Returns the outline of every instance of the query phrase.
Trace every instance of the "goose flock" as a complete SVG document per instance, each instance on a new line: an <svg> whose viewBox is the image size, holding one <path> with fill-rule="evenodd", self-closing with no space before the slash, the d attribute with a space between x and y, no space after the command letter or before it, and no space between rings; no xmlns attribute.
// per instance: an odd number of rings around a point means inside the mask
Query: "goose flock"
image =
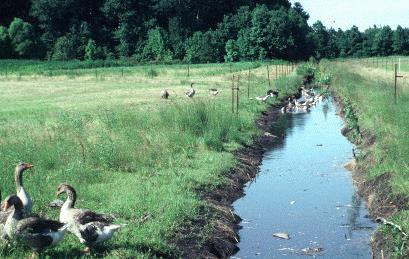
<svg viewBox="0 0 409 259"><path fill-rule="evenodd" d="M281 112L284 113L303 112L307 112L311 109L310 108L314 106L319 102L323 100L323 95L322 93L317 95L314 91L313 89L306 89L305 87L301 87L300 89L301 97L299 98L298 99L295 95L291 96L287 99L287 103L281 108Z"/></svg>
<svg viewBox="0 0 409 259"><path fill-rule="evenodd" d="M190 87L185 93L186 96L190 98L192 98L195 96L196 92L196 91L193 87L193 85L196 83L191 83ZM168 89L163 89L160 93L160 97L163 99L167 99L170 97L170 93ZM214 97L218 95L221 92L216 88L210 88L209 91L209 95Z"/></svg>
<svg viewBox="0 0 409 259"><path fill-rule="evenodd" d="M79 209L74 207L77 197L75 189L71 186L67 184L60 184L57 189L57 197L64 193L68 196L61 208L59 221L48 219L32 214L33 201L23 186L23 172L33 167L33 165L28 163L21 163L16 166L15 170L16 194L9 195L2 203L0 211L0 240L8 243L9 248L13 244L20 243L32 249L33 251L32 258L37 257L38 253L49 247L54 246L63 240L64 235L67 231L75 235L85 247L84 252L89 255L96 244L110 239L116 231L120 229L123 225L113 224L115 218L110 215L97 213L87 209Z"/></svg>

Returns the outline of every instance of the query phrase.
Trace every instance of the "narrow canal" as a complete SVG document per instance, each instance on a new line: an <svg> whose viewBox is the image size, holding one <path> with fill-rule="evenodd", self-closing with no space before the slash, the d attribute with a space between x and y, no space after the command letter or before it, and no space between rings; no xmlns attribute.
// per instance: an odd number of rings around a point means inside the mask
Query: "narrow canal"
<svg viewBox="0 0 409 259"><path fill-rule="evenodd" d="M271 132L278 137L273 148L265 153L258 177L244 188L246 195L234 203L235 212L242 218L240 234L239 252L231 258L296 258L308 256L315 256L325 258L372 258L369 242L376 225L368 216L365 202L359 197L354 188L350 172L342 167L351 159L353 146L340 132L343 121L336 113L336 109L332 99L319 104L308 113L283 114L273 127ZM272 235L274 234L285 238L287 233L290 239L283 239Z"/></svg>

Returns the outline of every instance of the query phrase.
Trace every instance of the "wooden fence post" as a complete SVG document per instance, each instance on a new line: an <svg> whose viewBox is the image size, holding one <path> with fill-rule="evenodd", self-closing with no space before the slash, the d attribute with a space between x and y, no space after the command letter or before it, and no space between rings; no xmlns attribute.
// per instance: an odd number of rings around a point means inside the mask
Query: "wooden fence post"
<svg viewBox="0 0 409 259"><path fill-rule="evenodd" d="M239 109L239 100L240 84L240 75L237 76L237 82L238 80L237 85L237 93L236 108L236 112L238 115Z"/></svg>
<svg viewBox="0 0 409 259"><path fill-rule="evenodd" d="M397 74L398 72L397 73L398 69L398 64L395 64L394 79L394 100L396 105L397 103L397 78L401 78L404 77Z"/></svg>
<svg viewBox="0 0 409 259"><path fill-rule="evenodd" d="M235 77L233 74L232 79L232 113L234 113L234 96L235 98L234 93L234 83Z"/></svg>
<svg viewBox="0 0 409 259"><path fill-rule="evenodd" d="M271 87L270 77L269 72L269 66L267 65L266 69L267 67L267 75L268 79L269 87Z"/></svg>
<svg viewBox="0 0 409 259"><path fill-rule="evenodd" d="M251 80L250 82L251 78L251 71L249 67L248 76L248 89L247 94L248 92L248 99L249 97L250 92L250 88Z"/></svg>

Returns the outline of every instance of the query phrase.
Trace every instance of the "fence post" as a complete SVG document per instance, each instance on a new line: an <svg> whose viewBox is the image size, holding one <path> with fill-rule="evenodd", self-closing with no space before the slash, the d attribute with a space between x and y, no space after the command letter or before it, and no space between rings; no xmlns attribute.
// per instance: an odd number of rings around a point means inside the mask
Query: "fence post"
<svg viewBox="0 0 409 259"><path fill-rule="evenodd" d="M278 79L278 68L276 63L275 68L275 70L276 74L275 79Z"/></svg>
<svg viewBox="0 0 409 259"><path fill-rule="evenodd" d="M397 102L397 64L395 64L395 73L394 88L394 99L396 105Z"/></svg>
<svg viewBox="0 0 409 259"><path fill-rule="evenodd" d="M234 83L235 77L233 74L232 79L232 113L234 113L234 96L235 98L234 93Z"/></svg>
<svg viewBox="0 0 409 259"><path fill-rule="evenodd" d="M237 93L236 108L236 112L238 115L239 109L239 100L240 84L240 75L238 75L237 78L238 82L237 83Z"/></svg>
<svg viewBox="0 0 409 259"><path fill-rule="evenodd" d="M271 87L270 77L269 72L269 67L267 64L267 73L268 79L269 87Z"/></svg>
<svg viewBox="0 0 409 259"><path fill-rule="evenodd" d="M248 92L248 97L249 99L250 89L250 85L251 81L250 83L251 75L251 71L249 67L248 76L248 89L247 94Z"/></svg>

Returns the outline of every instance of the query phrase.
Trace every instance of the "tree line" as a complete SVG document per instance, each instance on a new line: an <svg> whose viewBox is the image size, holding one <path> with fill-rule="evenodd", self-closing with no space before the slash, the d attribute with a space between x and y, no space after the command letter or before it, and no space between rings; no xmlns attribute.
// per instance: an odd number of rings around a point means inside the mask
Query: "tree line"
<svg viewBox="0 0 409 259"><path fill-rule="evenodd" d="M0 4L0 58L48 59L53 60L84 60L130 58L143 62L151 61L162 62L179 61L197 63L250 60L263 60L276 58L290 60L303 60L313 56L319 59L324 58L399 55L407 55L409 51L409 29L398 26L395 31L387 26L378 28L374 26L362 32L355 26L347 30L327 28L319 21L312 26L308 26L309 15L299 3L292 4L287 0L211 0L207 1L189 0L19 0L2 0Z"/></svg>

